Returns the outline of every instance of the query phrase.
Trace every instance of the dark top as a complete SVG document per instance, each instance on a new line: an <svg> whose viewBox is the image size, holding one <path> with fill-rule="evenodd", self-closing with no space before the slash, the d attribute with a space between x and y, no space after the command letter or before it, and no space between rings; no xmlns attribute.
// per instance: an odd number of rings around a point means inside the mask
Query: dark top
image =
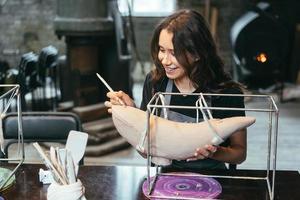
<svg viewBox="0 0 300 200"><path fill-rule="evenodd" d="M151 80L151 72L146 77L143 88L143 96L140 108L143 110L147 110L147 105L151 99L153 95L157 92L165 92L168 81L168 78L166 77L162 80L154 84ZM244 108L244 101L243 97L215 96L206 96L210 99L206 99L209 105L213 107L225 107L240 108ZM170 105L175 105L194 106L199 97L195 95L196 96L187 96L175 95L171 97ZM236 116L246 116L244 111L220 110L210 110L214 118L219 118L219 119ZM171 108L169 109L196 119L196 110L188 109L175 109ZM234 87L229 88L224 88L217 93L228 94L242 94L241 88ZM198 162L196 161L189 161L191 162L180 161L180 163L185 163L184 166L185 168L187 166L185 164L192 166ZM228 138L221 146L227 146L231 143ZM180 92L174 83L172 91L178 93ZM204 93L209 91L201 91L197 88L193 93L200 93L200 92ZM179 161L175 161L176 163Z"/></svg>

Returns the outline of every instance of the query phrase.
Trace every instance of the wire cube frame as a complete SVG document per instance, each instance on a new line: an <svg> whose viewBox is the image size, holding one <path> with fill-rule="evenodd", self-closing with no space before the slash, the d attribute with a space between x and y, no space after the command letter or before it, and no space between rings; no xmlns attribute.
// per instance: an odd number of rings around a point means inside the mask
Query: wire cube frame
<svg viewBox="0 0 300 200"><path fill-rule="evenodd" d="M25 157L24 148L23 134L22 121L21 102L20 91L20 86L16 84L0 84L0 90L2 94L1 93L0 100L0 116L1 121L0 122L2 126L2 120L7 112L13 111L17 111L18 117L18 134L17 153L15 157L9 158L0 158L0 163L15 162L18 164L15 167L5 179L1 180L0 185L0 190L3 190L2 189L10 179L15 174L17 170L21 165L24 161ZM3 144L4 146L5 141L3 137L3 127L0 131L2 131L1 137L0 139L1 147L1 151L3 148ZM4 153L3 150L2 153ZM2 167L1 164L0 167Z"/></svg>
<svg viewBox="0 0 300 200"><path fill-rule="evenodd" d="M199 174L199 176L233 179L254 180L260 180L265 181L269 196L270 200L274 199L276 169L277 151L278 122L279 110L272 95L235 94L197 93L181 93L157 92L151 99L147 106L147 122L145 137L143 140L147 139L147 143L145 148L147 149L147 172L148 192L147 198L172 199L196 199L194 198L186 198L167 196L157 196L152 194L157 180L158 176L162 176L166 175L171 176L174 174L170 173L164 173L160 172L160 166L155 165L155 174L153 180L150 179L151 164L152 154L151 156L150 118L153 114L158 115L157 109L167 109L171 108L182 109L192 109L197 110L202 109L208 112L212 110L236 111L259 112L267 113L269 118L268 127L268 136L267 159L267 163L265 176L244 176L222 175L205 175ZM210 97L239 97L258 98L263 100L268 104L268 108L244 108L222 107L210 107L206 104L200 108L200 106L196 104L193 106L165 105L162 96L164 97L167 95L178 95L189 96ZM185 177L190 175L182 173L176 173L176 176L180 176ZM160 100L161 105L157 105Z"/></svg>

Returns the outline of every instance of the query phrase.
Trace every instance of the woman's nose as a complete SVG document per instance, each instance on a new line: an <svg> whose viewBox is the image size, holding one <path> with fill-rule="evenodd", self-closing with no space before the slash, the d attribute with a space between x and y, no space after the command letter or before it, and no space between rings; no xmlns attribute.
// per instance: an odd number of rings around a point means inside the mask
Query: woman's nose
<svg viewBox="0 0 300 200"><path fill-rule="evenodd" d="M169 53L165 53L163 56L161 61L163 65L167 65L171 64L171 61Z"/></svg>

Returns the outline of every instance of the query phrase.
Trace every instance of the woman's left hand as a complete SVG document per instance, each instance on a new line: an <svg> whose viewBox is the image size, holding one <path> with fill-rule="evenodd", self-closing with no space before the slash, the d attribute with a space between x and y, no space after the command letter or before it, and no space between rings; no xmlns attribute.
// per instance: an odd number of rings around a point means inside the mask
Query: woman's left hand
<svg viewBox="0 0 300 200"><path fill-rule="evenodd" d="M217 146L211 145L206 145L202 148L197 148L195 153L193 157L187 159L186 161L192 161L202 159L211 158L213 155L217 150Z"/></svg>

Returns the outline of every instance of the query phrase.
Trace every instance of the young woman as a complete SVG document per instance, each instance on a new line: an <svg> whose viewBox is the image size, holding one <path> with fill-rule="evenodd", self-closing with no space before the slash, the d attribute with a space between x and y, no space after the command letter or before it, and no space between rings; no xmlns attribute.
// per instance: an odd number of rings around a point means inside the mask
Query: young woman
<svg viewBox="0 0 300 200"><path fill-rule="evenodd" d="M179 10L162 21L155 29L151 43L151 54L155 67L146 77L143 90L143 98L140 108L146 111L146 106L153 95L157 92L198 93L211 93L242 94L242 88L240 84L234 82L224 70L224 65L217 53L216 46L204 18L198 12L191 10ZM225 163L239 164L245 160L246 156L246 129L233 134L229 139L219 146L206 145L205 148L195 149L195 156L184 161L172 161L172 167L192 170L206 168L212 169L225 168ZM217 96L206 99L209 105L217 107L244 107L244 102L242 97L223 97ZM196 111L184 109L170 109L168 115L170 120L182 122L195 122L196 115ZM191 95L174 95L167 99L165 104L194 106L196 101L199 97ZM133 101L128 95L121 91L117 92L110 92L106 94L110 101L104 104L110 108L112 104L119 104L119 98L128 106L135 106ZM229 111L213 110L212 114L214 118L221 118L244 115L244 111Z"/></svg>

